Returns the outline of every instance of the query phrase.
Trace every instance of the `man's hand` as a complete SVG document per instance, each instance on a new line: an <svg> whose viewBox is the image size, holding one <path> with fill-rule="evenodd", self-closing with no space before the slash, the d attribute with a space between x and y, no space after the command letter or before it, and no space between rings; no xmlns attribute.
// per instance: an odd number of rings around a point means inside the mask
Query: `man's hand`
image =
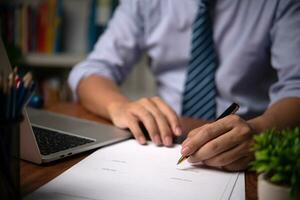
<svg viewBox="0 0 300 200"><path fill-rule="evenodd" d="M120 128L129 128L133 134L140 144L145 144L146 140L144 135L139 125L141 121L148 132L151 139L156 145L172 146L173 140L174 135L178 136L181 135L181 129L180 125L179 120L174 110L170 107L158 97L152 97L150 98L143 98L139 100L131 102L112 103L110 107L108 108L110 117L114 125Z"/></svg>
<svg viewBox="0 0 300 200"><path fill-rule="evenodd" d="M254 131L250 125L245 121L236 115L230 115L217 121L203 126L193 130L188 134L188 138L182 143L182 148L181 152L183 156L189 156L188 161L192 163L197 163L201 162L206 165L220 168L225 169L230 171L234 171L246 169L250 161L254 159L253 151L252 153L251 149L253 142L252 136L253 138Z"/></svg>

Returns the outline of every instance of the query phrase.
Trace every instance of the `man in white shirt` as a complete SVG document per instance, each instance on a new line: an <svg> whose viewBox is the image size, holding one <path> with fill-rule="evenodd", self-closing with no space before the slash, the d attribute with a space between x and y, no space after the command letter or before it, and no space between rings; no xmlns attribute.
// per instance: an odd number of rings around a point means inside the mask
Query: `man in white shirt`
<svg viewBox="0 0 300 200"><path fill-rule="evenodd" d="M216 115L220 114L229 105L233 102L238 103L241 107L237 115L232 115L194 130L190 133L188 138L183 144L182 155L190 155L189 162L195 162L202 161L209 166L222 167L229 170L235 170L244 169L253 158L250 148L253 142L252 135L272 127L282 128L300 125L300 1L294 0L255 0L251 1L229 0L216 0L210 7L213 32L213 40L218 61L214 79L216 91ZM186 79L191 53L192 27L202 0L122 0L106 30L100 38L87 59L75 66L70 75L69 82L76 98L89 110L112 121L119 128L129 128L139 143L145 145L146 141L138 122L143 123L149 134L152 141L158 145L172 146L173 135L178 136L182 134L178 117L182 112L182 105ZM117 84L121 84L142 53L147 53L151 60L151 69L156 79L158 91L158 97L146 97L136 101L131 101L120 93Z"/></svg>

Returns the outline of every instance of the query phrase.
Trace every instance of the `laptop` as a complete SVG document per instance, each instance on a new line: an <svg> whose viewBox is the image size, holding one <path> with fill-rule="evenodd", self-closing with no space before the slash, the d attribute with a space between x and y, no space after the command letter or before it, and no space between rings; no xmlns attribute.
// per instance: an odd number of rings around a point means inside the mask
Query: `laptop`
<svg viewBox="0 0 300 200"><path fill-rule="evenodd" d="M20 154L22 159L38 164L46 163L74 155L82 152L101 147L125 140L131 138L131 133L127 131L119 129L115 127L77 118L53 113L36 109L28 108L24 110L24 119L20 127ZM11 67L2 41L0 37L0 70L6 73L11 72Z"/></svg>

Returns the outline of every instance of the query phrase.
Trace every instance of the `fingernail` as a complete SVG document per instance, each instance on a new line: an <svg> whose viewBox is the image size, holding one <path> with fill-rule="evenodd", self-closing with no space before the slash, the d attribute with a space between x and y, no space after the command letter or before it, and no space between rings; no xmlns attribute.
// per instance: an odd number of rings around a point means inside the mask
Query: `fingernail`
<svg viewBox="0 0 300 200"><path fill-rule="evenodd" d="M176 136L180 136L182 134L182 130L178 125L175 129L175 134Z"/></svg>
<svg viewBox="0 0 300 200"><path fill-rule="evenodd" d="M143 145L144 144L146 144L146 141L144 137L142 136L141 135L138 139L138 142Z"/></svg>
<svg viewBox="0 0 300 200"><path fill-rule="evenodd" d="M202 161L195 161L190 158L192 157L189 157L188 160L189 163L194 166L204 165L204 162Z"/></svg>
<svg viewBox="0 0 300 200"><path fill-rule="evenodd" d="M185 147L181 150L181 154L184 156L186 156L190 153L190 149L187 145L187 147Z"/></svg>
<svg viewBox="0 0 300 200"><path fill-rule="evenodd" d="M155 135L154 138L154 143L157 145L161 145L161 140L159 135Z"/></svg>
<svg viewBox="0 0 300 200"><path fill-rule="evenodd" d="M166 147L167 146L171 146L172 144L172 138L170 136L166 136L165 139L164 143Z"/></svg>

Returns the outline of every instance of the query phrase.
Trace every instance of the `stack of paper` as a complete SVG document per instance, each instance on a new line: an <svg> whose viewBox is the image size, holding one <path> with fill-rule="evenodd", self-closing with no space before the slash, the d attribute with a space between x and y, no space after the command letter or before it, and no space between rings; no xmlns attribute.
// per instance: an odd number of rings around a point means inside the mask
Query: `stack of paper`
<svg viewBox="0 0 300 200"><path fill-rule="evenodd" d="M177 200L187 199L191 200L196 199L214 200L233 199L244 199L245 195L243 174L223 172L207 168L191 166L187 162L177 166L176 163L180 155L180 146L177 145L173 148L157 147L152 144L143 146L138 144L135 140L130 140L100 149L92 154L76 165L26 198L27 199L41 199L45 200L54 199L61 199L76 200L80 199L99 200L105 199L106 200L114 199L131 200L135 199L140 200L154 199Z"/></svg>

